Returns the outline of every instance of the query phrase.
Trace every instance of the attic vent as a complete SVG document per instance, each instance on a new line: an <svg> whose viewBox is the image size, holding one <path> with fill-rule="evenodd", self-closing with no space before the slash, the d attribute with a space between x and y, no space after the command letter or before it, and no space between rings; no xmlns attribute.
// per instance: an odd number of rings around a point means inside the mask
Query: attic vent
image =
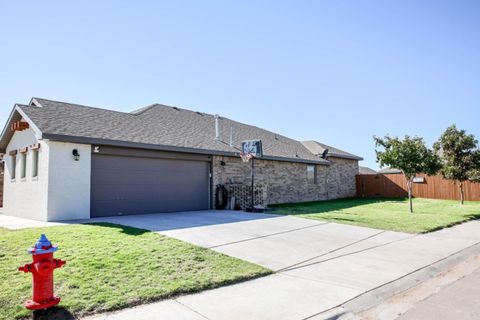
<svg viewBox="0 0 480 320"><path fill-rule="evenodd" d="M196 111L197 114L203 116L203 113L202 113L198 111Z"/></svg>
<svg viewBox="0 0 480 320"><path fill-rule="evenodd" d="M173 106L172 108L178 111L181 110L177 107Z"/></svg>
<svg viewBox="0 0 480 320"><path fill-rule="evenodd" d="M274 137L275 140L279 140L278 136L275 134Z"/></svg>
<svg viewBox="0 0 480 320"><path fill-rule="evenodd" d="M17 121L13 123L12 123L10 127L11 127L11 131L22 131L29 128L29 124L26 122L21 121Z"/></svg>

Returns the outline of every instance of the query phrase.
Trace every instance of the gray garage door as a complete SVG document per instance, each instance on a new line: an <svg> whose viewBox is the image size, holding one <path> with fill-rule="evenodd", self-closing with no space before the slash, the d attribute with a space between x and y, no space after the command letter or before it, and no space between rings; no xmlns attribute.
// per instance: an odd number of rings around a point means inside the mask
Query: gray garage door
<svg viewBox="0 0 480 320"><path fill-rule="evenodd" d="M98 154L93 153L92 158L91 206L91 217L122 215L169 212L209 209L209 162L192 160L166 159Z"/></svg>

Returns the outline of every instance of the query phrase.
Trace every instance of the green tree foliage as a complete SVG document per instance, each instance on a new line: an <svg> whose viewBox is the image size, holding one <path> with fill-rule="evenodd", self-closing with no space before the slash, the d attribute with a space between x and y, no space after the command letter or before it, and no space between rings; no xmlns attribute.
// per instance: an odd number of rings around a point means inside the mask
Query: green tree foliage
<svg viewBox="0 0 480 320"><path fill-rule="evenodd" d="M438 141L434 145L434 150L440 155L442 162L442 167L441 172L444 178L455 181L459 187L460 199L462 205L464 202L464 181L480 181L480 151L478 148L478 142L472 134L467 134L465 130L458 130L455 125L451 125L440 137Z"/></svg>
<svg viewBox="0 0 480 320"><path fill-rule="evenodd" d="M387 135L383 138L374 136L376 157L381 167L387 166L401 170L405 177L408 191L409 205L409 209L411 213L413 212L412 195L412 190L413 178L419 173L424 173L428 175L435 175L441 167L440 159L433 151L427 147L423 139L417 136L411 137L407 135L402 139L395 137L391 137Z"/></svg>

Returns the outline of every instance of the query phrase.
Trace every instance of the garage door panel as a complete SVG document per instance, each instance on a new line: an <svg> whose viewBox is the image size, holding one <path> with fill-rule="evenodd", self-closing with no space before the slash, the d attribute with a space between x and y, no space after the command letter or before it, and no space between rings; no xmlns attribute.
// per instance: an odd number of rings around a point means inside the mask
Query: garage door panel
<svg viewBox="0 0 480 320"><path fill-rule="evenodd" d="M138 214L209 209L209 162L205 161L146 158L92 154L92 177L91 212L92 216L103 216L125 214Z"/></svg>
<svg viewBox="0 0 480 320"><path fill-rule="evenodd" d="M96 188L96 192L92 196L92 201L103 201L130 200L136 200L149 201L153 198L158 197L168 198L162 200L164 203L169 201L171 197L175 201L189 201L198 199L198 201L207 200L203 198L204 193L196 193L197 190L193 188L185 189L185 192L179 194L177 191L172 188L159 192L153 184L152 187L141 192L132 193L129 186L107 186L99 188ZM115 190L111 189L115 188Z"/></svg>
<svg viewBox="0 0 480 320"><path fill-rule="evenodd" d="M173 173L158 175L159 174L151 175L142 175L120 174L117 175L113 174L98 174L96 178L97 181L101 181L101 183L96 185L108 187L114 186L118 187L125 186L129 188L134 185L141 186L157 186L160 181L163 186L177 187L180 182L184 182L183 188L196 188L198 183L205 183L205 173L202 175L185 174L184 172L180 173L171 172Z"/></svg>

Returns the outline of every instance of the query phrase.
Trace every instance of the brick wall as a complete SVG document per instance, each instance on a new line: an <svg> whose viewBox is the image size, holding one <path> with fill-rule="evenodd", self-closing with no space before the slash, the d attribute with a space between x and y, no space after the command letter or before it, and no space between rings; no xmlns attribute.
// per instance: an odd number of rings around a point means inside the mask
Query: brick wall
<svg viewBox="0 0 480 320"><path fill-rule="evenodd" d="M344 197L355 196L355 175L358 174L358 161L335 158L328 158L333 164L329 166L321 165L316 165L317 179L317 184L309 183L307 179L307 164L280 161L260 160L255 160L255 183L264 185L266 189L266 200L267 204L271 204L323 200ZM243 163L240 158L232 157L214 156L213 161L213 183L214 187L218 184L251 184L251 163ZM221 161L225 164L221 166Z"/></svg>
<svg viewBox="0 0 480 320"><path fill-rule="evenodd" d="M331 163L328 172L328 194L329 192L328 198L331 199L351 197L356 197L356 191L355 176L359 174L358 161L340 158L329 157L328 159Z"/></svg>

